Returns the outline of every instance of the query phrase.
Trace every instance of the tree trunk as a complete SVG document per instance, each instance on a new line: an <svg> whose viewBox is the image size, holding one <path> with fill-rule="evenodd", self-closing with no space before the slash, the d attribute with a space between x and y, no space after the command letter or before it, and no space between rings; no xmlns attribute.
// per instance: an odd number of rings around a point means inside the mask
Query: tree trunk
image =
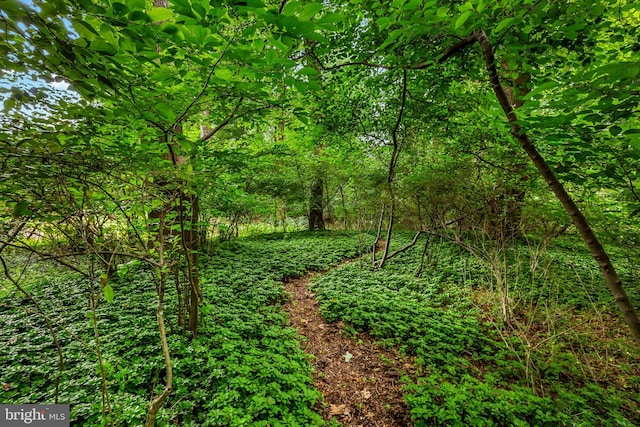
<svg viewBox="0 0 640 427"><path fill-rule="evenodd" d="M343 189L343 185L340 185L339 189L340 193L342 209L343 213L343 227L345 230L349 228L349 224L346 206L345 202L345 198Z"/></svg>
<svg viewBox="0 0 640 427"><path fill-rule="evenodd" d="M198 310L201 297L200 291L199 270L199 266L200 236L198 223L199 219L199 197L193 194L191 202L191 220L190 243L188 246L191 252L191 299L190 322L190 330L194 338L196 336L199 316Z"/></svg>
<svg viewBox="0 0 640 427"><path fill-rule="evenodd" d="M324 220L323 216L324 204L323 192L324 188L324 181L321 176L316 176L314 179L313 185L311 189L309 215L308 219L309 231L318 230L324 230L325 228Z"/></svg>
<svg viewBox="0 0 640 427"><path fill-rule="evenodd" d="M385 206L383 202L381 209L380 215L377 228L377 234L373 244L372 251L372 266L375 267L376 265L376 254L380 240L381 236L383 223L384 220Z"/></svg>
<svg viewBox="0 0 640 427"><path fill-rule="evenodd" d="M160 221L159 243L158 248L160 271L160 279L157 290L158 299L157 308L157 322L160 335L162 352L165 363L166 375L166 379L165 386L161 394L154 397L149 404L145 423L145 427L151 427L155 426L156 417L159 410L163 405L166 399L172 391L173 375L172 367L164 319L164 298L166 286L166 280L167 274L165 270L164 243L164 216Z"/></svg>
<svg viewBox="0 0 640 427"><path fill-rule="evenodd" d="M389 165L387 181L387 189L390 199L390 206L389 221L384 252L379 264L379 268L383 267L388 258L392 232L395 219L395 212L396 204L395 193L393 189L393 183L395 175L395 169L401 149L398 137L398 133L402 119L406 104L407 84L407 70L404 68L403 73L401 93L401 102L396 122L392 134L393 149L390 160Z"/></svg>
<svg viewBox="0 0 640 427"><path fill-rule="evenodd" d="M415 273L415 277L420 277L424 267L424 263L428 249L429 244L432 234L428 232L427 238L425 242L421 256L420 264Z"/></svg>
<svg viewBox="0 0 640 427"><path fill-rule="evenodd" d="M379 267L382 268L386 262L388 258L390 245L392 234L393 227L395 219L395 206L396 204L395 199L395 195L391 186L391 182L389 182L389 191L391 200L390 205L389 219L386 238L384 251L381 259L379 262Z"/></svg>
<svg viewBox="0 0 640 427"><path fill-rule="evenodd" d="M511 126L511 133L518 141L539 171L567 212L589 248L593 257L598 264L606 283L614 297L631 331L633 337L640 345L640 321L624 289L621 281L608 255L595 235L586 219L574 201L543 158L518 122L517 116L506 92L500 81L491 44L487 36L483 30L478 30L459 46L463 47L473 42L478 42L482 49L486 66L494 92ZM445 57L454 52L456 50L450 50Z"/></svg>
<svg viewBox="0 0 640 427"><path fill-rule="evenodd" d="M199 282L199 259L200 239L199 230L197 225L199 218L199 199L197 195L188 195L182 194L180 210L181 228L181 233L180 237L185 258L187 277L189 284L189 331L193 339L197 336L198 322L198 309L201 298ZM182 204L183 200L188 203L188 211ZM189 220L185 224L185 218Z"/></svg>

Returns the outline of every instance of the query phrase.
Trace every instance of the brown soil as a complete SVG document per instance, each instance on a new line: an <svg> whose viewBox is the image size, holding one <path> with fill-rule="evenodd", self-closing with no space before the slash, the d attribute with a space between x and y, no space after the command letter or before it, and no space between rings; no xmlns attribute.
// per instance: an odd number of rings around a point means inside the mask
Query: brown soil
<svg viewBox="0 0 640 427"><path fill-rule="evenodd" d="M359 334L355 337L348 337L343 330L343 322L329 323L321 316L315 295L307 288L312 275L292 280L285 283L285 289L292 295L285 307L289 314L290 321L303 337L302 346L307 353L314 356L312 362L315 367L314 386L324 394L324 400L317 408L322 414L325 420L335 419L347 427L356 426L409 426L413 424L406 404L403 399L400 378L403 372L411 372L413 364L411 360L392 351L380 348L369 334Z"/></svg>

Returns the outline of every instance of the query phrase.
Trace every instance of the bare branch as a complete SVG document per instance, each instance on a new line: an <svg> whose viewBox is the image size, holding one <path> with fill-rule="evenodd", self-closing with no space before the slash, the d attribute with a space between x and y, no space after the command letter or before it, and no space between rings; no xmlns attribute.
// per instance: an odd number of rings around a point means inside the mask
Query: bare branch
<svg viewBox="0 0 640 427"><path fill-rule="evenodd" d="M468 36L457 43L449 47L438 60L438 63L442 63L455 54L463 50L468 46L476 42L477 42L477 37L476 32L474 32Z"/></svg>
<svg viewBox="0 0 640 427"><path fill-rule="evenodd" d="M21 221L9 234L7 242L1 242L0 247L0 255L2 252L8 244L14 240L18 234L24 227L26 225L26 221Z"/></svg>
<svg viewBox="0 0 640 427"><path fill-rule="evenodd" d="M231 38L226 45L220 55L214 63L206 79L200 92L196 95L192 101L186 108L183 113L178 116L174 123L171 127L171 129L175 128L186 116L190 110L195 104L204 94L209 85L216 68L219 64L225 55L227 51L233 42L235 38Z"/></svg>
<svg viewBox="0 0 640 427"><path fill-rule="evenodd" d="M0 240L0 244L20 249L26 250L33 253L37 255L41 258L45 258L51 255L38 250L31 246L30 246L23 242L20 242L20 244L16 244L5 240ZM67 262L57 258L51 258L51 259L64 266L80 274L84 277L89 277L88 273L73 265Z"/></svg>
<svg viewBox="0 0 640 427"><path fill-rule="evenodd" d="M199 140L202 142L204 142L208 140L212 137L219 131L223 128L230 123L230 122L235 116L238 110L243 102L245 98L241 97L236 105L229 115L220 123L213 129L207 133L204 137Z"/></svg>

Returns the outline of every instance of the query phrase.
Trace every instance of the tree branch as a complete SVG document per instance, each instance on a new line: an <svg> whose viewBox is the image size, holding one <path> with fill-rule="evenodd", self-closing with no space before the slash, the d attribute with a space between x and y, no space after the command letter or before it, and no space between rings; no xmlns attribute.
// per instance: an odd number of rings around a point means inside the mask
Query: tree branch
<svg viewBox="0 0 640 427"><path fill-rule="evenodd" d="M26 221L21 221L9 234L7 241L8 242L0 242L0 255L6 246L16 238L19 233L24 227L26 225Z"/></svg>
<svg viewBox="0 0 640 427"><path fill-rule="evenodd" d="M37 255L41 258L46 258L50 256L50 255L36 249L20 241L20 245L10 242L4 240L0 240L0 244L12 247L29 251ZM83 271L78 267L57 258L51 258L51 259L64 266L82 275L83 277L88 278L89 274Z"/></svg>
<svg viewBox="0 0 640 427"><path fill-rule="evenodd" d="M208 132L205 136L200 139L200 142L205 142L215 135L219 131L224 127L229 124L229 123L234 117L243 102L245 98L241 97L236 105L229 115L219 124L213 129Z"/></svg>
<svg viewBox="0 0 640 427"><path fill-rule="evenodd" d="M401 123L405 108L406 103L407 85L407 69L403 69L402 91L401 94L401 103L396 122L392 132L393 151L392 156L389 167L388 182L392 181L395 173L395 169L399 152L399 146L397 134Z"/></svg>
<svg viewBox="0 0 640 427"><path fill-rule="evenodd" d="M421 235L426 232L422 230L419 230L415 235L412 241L406 245L402 248L395 251L389 255L387 256L386 260L388 260L406 251L417 243L417 241L420 235Z"/></svg>
<svg viewBox="0 0 640 427"><path fill-rule="evenodd" d="M181 115L180 114L171 127L171 129L175 128L186 116L190 110L195 104L204 94L209 85L216 68L219 64L234 40L233 36L226 45L220 55L214 63L205 81L201 90L186 108Z"/></svg>
<svg viewBox="0 0 640 427"><path fill-rule="evenodd" d="M457 43L449 47L442 55L437 62L442 63L455 54L463 50L468 46L476 42L477 42L477 37L476 32L474 32L468 36Z"/></svg>

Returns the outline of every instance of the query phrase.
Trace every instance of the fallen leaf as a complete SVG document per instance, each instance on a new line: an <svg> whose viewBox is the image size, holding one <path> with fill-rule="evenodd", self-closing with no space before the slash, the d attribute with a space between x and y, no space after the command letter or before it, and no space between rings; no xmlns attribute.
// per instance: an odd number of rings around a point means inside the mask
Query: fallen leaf
<svg viewBox="0 0 640 427"><path fill-rule="evenodd" d="M346 405L343 404L341 405L330 404L330 416L341 415L345 415L349 413L348 409L346 409Z"/></svg>

